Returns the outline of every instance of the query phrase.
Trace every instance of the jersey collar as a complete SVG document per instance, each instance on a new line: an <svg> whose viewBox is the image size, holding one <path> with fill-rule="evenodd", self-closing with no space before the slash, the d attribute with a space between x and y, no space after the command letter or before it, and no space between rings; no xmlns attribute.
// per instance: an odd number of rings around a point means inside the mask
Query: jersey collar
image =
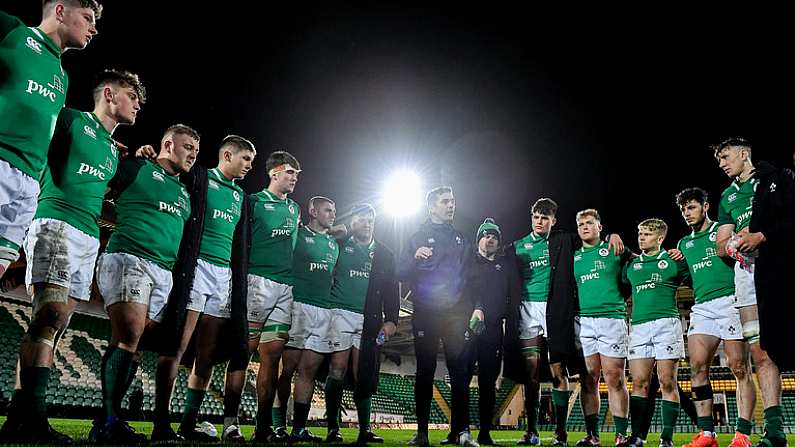
<svg viewBox="0 0 795 447"><path fill-rule="evenodd" d="M600 241L600 242L597 246L589 247L588 250L590 251L597 248L602 248L605 244L605 242L604 241ZM581 253L585 253L586 247L582 246L580 250Z"/></svg>
<svg viewBox="0 0 795 447"><path fill-rule="evenodd" d="M666 253L666 251L665 250L661 248L660 253L655 257L653 258L658 260L661 259ZM641 251L641 253L639 256L641 262L651 259L647 255L644 259L644 255Z"/></svg>

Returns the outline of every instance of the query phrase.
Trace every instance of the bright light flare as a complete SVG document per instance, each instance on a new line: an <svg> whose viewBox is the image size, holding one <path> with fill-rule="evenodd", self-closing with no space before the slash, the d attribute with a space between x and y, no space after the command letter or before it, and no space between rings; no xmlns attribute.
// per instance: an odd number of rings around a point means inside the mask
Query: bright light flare
<svg viewBox="0 0 795 447"><path fill-rule="evenodd" d="M384 205L386 212L395 217L400 218L410 217L418 212L422 208L424 200L420 178L416 173L406 170L402 170L396 172L389 177L385 185L384 194Z"/></svg>

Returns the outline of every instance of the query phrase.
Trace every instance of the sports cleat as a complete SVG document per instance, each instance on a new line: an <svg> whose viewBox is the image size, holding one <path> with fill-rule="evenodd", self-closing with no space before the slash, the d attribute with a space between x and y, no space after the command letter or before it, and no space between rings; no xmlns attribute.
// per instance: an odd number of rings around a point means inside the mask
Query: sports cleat
<svg viewBox="0 0 795 447"><path fill-rule="evenodd" d="M668 440L662 439L660 441L659 447L673 447L673 444L672 440Z"/></svg>
<svg viewBox="0 0 795 447"><path fill-rule="evenodd" d="M24 430L21 422L18 418L11 415L10 414L4 423L0 429L0 443L4 444L11 443L15 443L18 436L24 434Z"/></svg>
<svg viewBox="0 0 795 447"><path fill-rule="evenodd" d="M532 432L527 432L523 435L522 439L517 442L517 445L523 445L538 446L542 443L539 436L538 433Z"/></svg>
<svg viewBox="0 0 795 447"><path fill-rule="evenodd" d="M553 441L551 445L554 447L568 447L567 437L567 433L564 431L560 431L556 430L553 436Z"/></svg>
<svg viewBox="0 0 795 447"><path fill-rule="evenodd" d="M289 438L290 442L304 442L319 443L323 441L322 437L312 434L307 428L302 428L297 431L295 430L291 433Z"/></svg>
<svg viewBox="0 0 795 447"><path fill-rule="evenodd" d="M600 439L597 435L589 434L575 444L578 447L601 447Z"/></svg>
<svg viewBox="0 0 795 447"><path fill-rule="evenodd" d="M408 445L411 445L419 447L429 447L430 443L428 437L428 433L422 432L416 432L408 443Z"/></svg>
<svg viewBox="0 0 795 447"><path fill-rule="evenodd" d="M638 436L633 435L628 438L626 442L626 446L631 447L642 447L645 445L646 441L642 438Z"/></svg>
<svg viewBox="0 0 795 447"><path fill-rule="evenodd" d="M457 443L460 447L480 447L478 443L472 439L471 433L467 430L463 430L458 436Z"/></svg>
<svg viewBox="0 0 795 447"><path fill-rule="evenodd" d="M342 436L340 433L339 429L332 429L328 431L327 436L325 440L326 443L343 443L344 441Z"/></svg>
<svg viewBox="0 0 795 447"><path fill-rule="evenodd" d="M218 442L219 440L218 436L213 436L211 431L203 427L198 423L193 429L189 429L184 427L179 427L178 434L183 437L185 441L202 443L207 442Z"/></svg>
<svg viewBox="0 0 795 447"><path fill-rule="evenodd" d="M290 435L286 428L287 427L282 426L281 427L277 427L275 430L276 438L276 442L289 442L290 438Z"/></svg>
<svg viewBox="0 0 795 447"><path fill-rule="evenodd" d="M627 447L628 445L629 438L627 436L620 434L616 434L615 437L614 446L617 447Z"/></svg>
<svg viewBox="0 0 795 447"><path fill-rule="evenodd" d="M491 437L489 431L481 431L478 433L477 440L478 444L483 445L493 446L496 445L492 438Z"/></svg>
<svg viewBox="0 0 795 447"><path fill-rule="evenodd" d="M693 437L690 443L684 445L683 447L718 447L718 445L715 433L702 430Z"/></svg>
<svg viewBox="0 0 795 447"><path fill-rule="evenodd" d="M356 442L357 444L378 443L383 443L384 439L376 435L370 431L360 431Z"/></svg>
<svg viewBox="0 0 795 447"><path fill-rule="evenodd" d="M179 442L184 441L184 438L176 433L170 425L170 424L160 426L160 425L154 427L150 437L151 442L158 442L162 441L171 442Z"/></svg>
<svg viewBox="0 0 795 447"><path fill-rule="evenodd" d="M122 444L136 444L145 443L147 440L145 434L137 433L127 422L115 417L108 417L107 421L98 434L96 439L98 443L119 445Z"/></svg>
<svg viewBox="0 0 795 447"><path fill-rule="evenodd" d="M788 447L788 444L786 438L782 439L767 437L767 431L763 436L757 444L756 447Z"/></svg>
<svg viewBox="0 0 795 447"><path fill-rule="evenodd" d="M739 432L736 432L734 437L728 447L752 447L751 441L749 436Z"/></svg>
<svg viewBox="0 0 795 447"><path fill-rule="evenodd" d="M56 430L52 427L46 419L34 421L28 423L19 423L13 420L9 426L4 425L1 434L0 442L4 443L25 444L72 445L73 441L71 437Z"/></svg>
<svg viewBox="0 0 795 447"><path fill-rule="evenodd" d="M242 434L238 425L232 424L223 429L222 436L222 441L227 442L243 442L246 440Z"/></svg>
<svg viewBox="0 0 795 447"><path fill-rule="evenodd" d="M285 441L277 440L277 434L269 427L266 429L261 431L256 429L250 441L251 443L260 444L267 444L280 443Z"/></svg>

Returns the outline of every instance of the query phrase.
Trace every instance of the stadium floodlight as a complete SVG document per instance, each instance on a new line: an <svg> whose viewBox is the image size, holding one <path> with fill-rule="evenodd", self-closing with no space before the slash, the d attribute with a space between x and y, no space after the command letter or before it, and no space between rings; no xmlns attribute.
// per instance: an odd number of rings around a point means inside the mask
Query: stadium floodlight
<svg viewBox="0 0 795 447"><path fill-rule="evenodd" d="M420 177L414 172L407 170L399 170L388 177L385 186L383 200L385 211L389 214L396 218L402 218L409 217L417 213L422 208L423 202L423 197Z"/></svg>

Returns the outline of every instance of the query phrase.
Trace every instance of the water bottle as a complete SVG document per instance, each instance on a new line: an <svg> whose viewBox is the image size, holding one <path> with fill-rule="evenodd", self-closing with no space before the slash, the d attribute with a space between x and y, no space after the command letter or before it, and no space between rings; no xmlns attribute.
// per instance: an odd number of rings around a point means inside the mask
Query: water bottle
<svg viewBox="0 0 795 447"><path fill-rule="evenodd" d="M380 330L377 336L376 341L377 346L382 346L385 344L386 338L384 331L383 330Z"/></svg>

